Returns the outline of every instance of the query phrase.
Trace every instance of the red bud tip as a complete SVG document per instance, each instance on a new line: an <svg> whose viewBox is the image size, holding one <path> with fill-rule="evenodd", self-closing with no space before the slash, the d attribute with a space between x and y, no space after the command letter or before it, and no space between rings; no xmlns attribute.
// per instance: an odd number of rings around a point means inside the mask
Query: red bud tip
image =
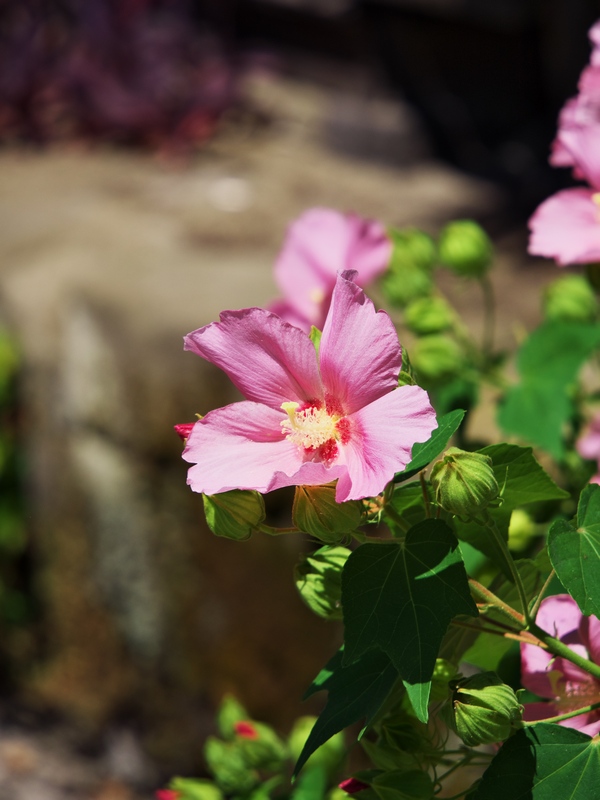
<svg viewBox="0 0 600 800"><path fill-rule="evenodd" d="M235 733L239 736L246 739L258 739L259 735L254 726L250 722L246 721L240 721L236 723L235 722L234 727Z"/></svg>
<svg viewBox="0 0 600 800"><path fill-rule="evenodd" d="M155 793L156 800L178 800L181 798L181 794L179 791L170 789L158 789Z"/></svg>
<svg viewBox="0 0 600 800"><path fill-rule="evenodd" d="M356 794L361 791L369 788L369 785L355 778L348 778L340 783L338 787L347 793L351 795Z"/></svg>
<svg viewBox="0 0 600 800"><path fill-rule="evenodd" d="M182 423L174 426L174 430L179 436L182 440L185 443L195 423Z"/></svg>

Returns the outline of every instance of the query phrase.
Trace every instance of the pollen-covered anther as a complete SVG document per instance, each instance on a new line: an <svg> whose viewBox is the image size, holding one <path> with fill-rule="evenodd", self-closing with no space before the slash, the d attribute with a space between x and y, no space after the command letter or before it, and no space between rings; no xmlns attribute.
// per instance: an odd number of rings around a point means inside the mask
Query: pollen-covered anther
<svg viewBox="0 0 600 800"><path fill-rule="evenodd" d="M341 418L337 415L332 415L324 408L313 405L302 407L296 402L285 402L280 406L288 414L288 418L281 422L282 431L286 434L286 438L305 450L315 451L329 443L333 443L341 438L341 431L346 437L347 433L347 426L340 426Z"/></svg>

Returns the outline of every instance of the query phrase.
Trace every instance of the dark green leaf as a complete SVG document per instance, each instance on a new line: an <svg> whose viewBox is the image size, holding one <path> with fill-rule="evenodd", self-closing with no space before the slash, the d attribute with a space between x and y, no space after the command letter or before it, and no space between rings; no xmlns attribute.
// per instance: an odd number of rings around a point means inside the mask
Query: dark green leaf
<svg viewBox="0 0 600 800"><path fill-rule="evenodd" d="M415 525L408 533L403 544L398 543L364 544L352 553L345 565L342 577L342 601L345 630L345 646L344 663L352 664L374 648L378 648L389 656L403 680L418 718L427 721L427 702L430 682L441 641L452 618L459 614L477 616L477 610L471 596L457 540L444 522L430 519Z"/></svg>
<svg viewBox="0 0 600 800"><path fill-rule="evenodd" d="M558 460L564 456L564 426L573 412L573 405L570 395L571 386L584 362L600 343L600 325L560 321L547 321L531 334L519 350L516 365L522 381L509 389L499 410L498 421L503 430L545 449Z"/></svg>
<svg viewBox="0 0 600 800"><path fill-rule="evenodd" d="M412 460L402 472L398 473L395 477L396 482L405 481L423 469L443 451L451 437L459 427L466 412L458 408L438 419L438 427L427 442L415 444L412 450Z"/></svg>
<svg viewBox="0 0 600 800"><path fill-rule="evenodd" d="M565 520L557 520L552 526L549 533L548 548L552 564L561 583L578 604L583 614L600 616L600 486L591 483L583 491L580 498L577 515L577 525Z"/></svg>
<svg viewBox="0 0 600 800"><path fill-rule="evenodd" d="M599 796L600 778L600 751L596 741L577 730L547 723L540 723L520 731L503 745L484 774L481 782L472 796L472 800L569 800L593 800Z"/></svg>
<svg viewBox="0 0 600 800"><path fill-rule="evenodd" d="M496 566L500 567L507 577L511 575L510 568L507 563L507 557L506 553L486 526L477 522L465 522L456 517L452 521L456 535L462 542L466 542L481 552L493 561ZM490 519L495 523L504 541L508 541L508 530L510 519L511 510L506 510L502 507L489 510Z"/></svg>
<svg viewBox="0 0 600 800"><path fill-rule="evenodd" d="M372 650L346 668L342 666L343 651L339 650L315 679L304 696L307 697L321 690L328 690L328 699L325 707L308 736L293 773L297 774L313 752L336 733L359 720L365 719L367 725L372 720L398 679L398 673L387 656L379 650Z"/></svg>

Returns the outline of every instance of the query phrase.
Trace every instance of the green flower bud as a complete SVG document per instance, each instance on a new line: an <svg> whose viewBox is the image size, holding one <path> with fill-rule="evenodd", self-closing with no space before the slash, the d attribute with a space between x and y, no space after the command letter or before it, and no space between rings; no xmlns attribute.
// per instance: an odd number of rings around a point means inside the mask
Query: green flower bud
<svg viewBox="0 0 600 800"><path fill-rule="evenodd" d="M224 696L218 709L216 721L220 734L226 739L235 739L236 731L235 727L237 723L250 719L247 711L233 695L228 694Z"/></svg>
<svg viewBox="0 0 600 800"><path fill-rule="evenodd" d="M392 271L400 267L400 272L407 264L429 272L433 266L437 257L436 246L432 238L424 232L415 228L408 228L402 230L392 229L389 234L393 244L393 249L390 264Z"/></svg>
<svg viewBox="0 0 600 800"><path fill-rule="evenodd" d="M436 462L431 470L430 480L438 504L446 511L465 519L476 516L490 505L499 496L499 487L493 471L491 458L483 454L467 452L455 447L450 447L441 460Z"/></svg>
<svg viewBox="0 0 600 800"><path fill-rule="evenodd" d="M457 342L453 339L440 335L429 335L417 340L411 348L411 362L419 378L431 382L440 381L459 372L464 363L464 356Z"/></svg>
<svg viewBox="0 0 600 800"><path fill-rule="evenodd" d="M458 274L462 276L478 278L485 274L491 264L493 253L493 245L485 232L478 224L471 220L460 220L449 223L442 231L439 242L439 252L441 262Z"/></svg>
<svg viewBox="0 0 600 800"><path fill-rule="evenodd" d="M265 510L263 497L258 492L252 491L233 490L214 495L203 495L204 507L207 524L215 535L237 540L248 539L256 526L263 522L265 518Z"/></svg>
<svg viewBox="0 0 600 800"><path fill-rule="evenodd" d="M204 757L208 767L222 791L226 794L244 794L253 789L259 783L259 776L257 772L249 767L244 754L237 741L225 742L215 737L207 737L204 748Z"/></svg>
<svg viewBox="0 0 600 800"><path fill-rule="evenodd" d="M317 765L322 766L330 777L334 777L346 754L346 747L343 732L338 732L317 749L309 758L304 768ZM308 737L318 718L311 716L303 716L296 720L288 739L288 747L291 759L296 762L300 755Z"/></svg>
<svg viewBox="0 0 600 800"><path fill-rule="evenodd" d="M361 524L362 516L362 507L360 501L335 502L335 484L326 484L319 486L297 486L293 502L292 515L294 525L301 530L314 536L324 542L333 544L339 542L352 532Z"/></svg>
<svg viewBox="0 0 600 800"><path fill-rule="evenodd" d="M381 284L382 290L388 302L393 305L402 308L417 298L429 295L433 290L433 282L430 274L411 263L407 263L388 270L384 275Z"/></svg>
<svg viewBox="0 0 600 800"><path fill-rule="evenodd" d="M506 740L511 734L521 727L523 709L513 689L507 685L493 672L486 672L454 682L451 704L451 725L466 745L472 747L482 744L490 744Z"/></svg>
<svg viewBox="0 0 600 800"><path fill-rule="evenodd" d="M598 302L595 294L588 281L582 275L566 275L554 281L546 287L543 298L543 310L545 318L552 320L556 320L580 322L587 322L592 321L596 318L598 310Z"/></svg>
<svg viewBox="0 0 600 800"><path fill-rule="evenodd" d="M280 769L284 761L288 758L289 754L286 746L272 728L262 723L247 720L238 722L235 726L237 736L236 743L243 756L245 764L250 768L272 771Z"/></svg>
<svg viewBox="0 0 600 800"><path fill-rule="evenodd" d="M343 546L321 548L305 559L295 570L295 580L296 586L303 600L317 615L329 620L342 619L341 594L341 579L343 567L351 551Z"/></svg>
<svg viewBox="0 0 600 800"><path fill-rule="evenodd" d="M175 777L170 784L170 789L177 793L177 800L223 800L223 795L219 788L210 781L202 779L198 779Z"/></svg>
<svg viewBox="0 0 600 800"><path fill-rule="evenodd" d="M509 548L513 551L518 552L526 550L534 539L539 535L538 531L538 527L530 515L524 509L514 509L511 514L508 532L509 542Z"/></svg>
<svg viewBox="0 0 600 800"><path fill-rule="evenodd" d="M453 310L443 298L438 296L419 298L412 302L405 310L404 320L408 328L418 335L424 335L442 332L452 326L455 316Z"/></svg>

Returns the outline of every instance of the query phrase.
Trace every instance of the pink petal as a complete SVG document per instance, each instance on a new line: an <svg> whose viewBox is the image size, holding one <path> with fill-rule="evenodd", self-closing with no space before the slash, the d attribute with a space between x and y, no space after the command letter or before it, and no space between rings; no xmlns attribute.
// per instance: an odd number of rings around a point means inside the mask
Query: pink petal
<svg viewBox="0 0 600 800"><path fill-rule="evenodd" d="M187 482L195 492L215 494L233 489L253 489L263 493L287 486L304 484L321 485L333 481L345 472L345 468L337 463L329 467L319 462L305 461L302 451L285 437L280 425L286 414L261 404L245 401L212 411L196 423L188 439L182 458L195 465L189 469Z"/></svg>
<svg viewBox="0 0 600 800"><path fill-rule="evenodd" d="M437 425L435 414L426 392L418 386L402 386L379 398L350 417L351 436L348 442L341 447L343 459L348 472L339 479L336 491L337 502L375 496L382 491L390 480L410 462L413 444L428 440Z"/></svg>
<svg viewBox="0 0 600 800"><path fill-rule="evenodd" d="M277 259L275 267L275 278L287 303L292 306L296 315L306 320L306 324L322 327L335 283L337 272L355 268L359 273L357 281L362 287L385 270L391 256L392 245L383 228L378 222L363 219L353 214L343 214L332 209L315 208L306 212L289 226L283 247Z"/></svg>
<svg viewBox="0 0 600 800"><path fill-rule="evenodd" d="M396 388L402 361L401 350L396 331L386 312L376 312L372 302L353 281L351 272L338 276L320 345L320 359L321 373L326 395L335 398L345 414L351 414Z"/></svg>
<svg viewBox="0 0 600 800"><path fill-rule="evenodd" d="M600 154L598 146L598 140L600 136L600 121L594 121L561 130L560 139L563 146L571 153L578 177L582 177L596 189L600 189Z"/></svg>
<svg viewBox="0 0 600 800"><path fill-rule="evenodd" d="M536 624L548 633L562 641L569 640L578 640L578 632L582 614L575 600L569 594L561 594L548 597L542 601L536 619Z"/></svg>
<svg viewBox="0 0 600 800"><path fill-rule="evenodd" d="M558 712L554 704L550 702L537 702L533 703L526 703L524 706L523 719L528 722L539 721L558 715Z"/></svg>
<svg viewBox="0 0 600 800"><path fill-rule="evenodd" d="M285 417L284 412L274 410L264 405L247 401L230 405L210 412L195 424L183 453L183 459L194 464L188 471L188 483L194 491L209 494L215 494L233 489L252 489L262 492L269 492L274 474L280 471L290 475L296 473L303 463L297 447L286 439L280 425Z"/></svg>
<svg viewBox="0 0 600 800"><path fill-rule="evenodd" d="M220 322L210 324L187 335L184 339L184 349L191 350L223 370L246 398L279 409L283 402L315 400L323 397L314 345L303 332L263 309L254 308L238 311L225 311L220 316Z"/></svg>
<svg viewBox="0 0 600 800"><path fill-rule="evenodd" d="M593 45L593 49L590 60L592 65L600 65L600 20L593 25L588 34L589 38Z"/></svg>
<svg viewBox="0 0 600 800"><path fill-rule="evenodd" d="M600 621L595 615L590 616L582 616L579 628L580 638L587 649L590 657L595 663L600 665Z"/></svg>
<svg viewBox="0 0 600 800"><path fill-rule="evenodd" d="M600 260L600 234L599 207L592 199L594 192L587 189L579 188L565 190L557 193L540 205L529 221L531 234L529 242L529 253L555 259L561 265L573 263L590 263Z"/></svg>
<svg viewBox="0 0 600 800"><path fill-rule="evenodd" d="M596 460L600 459L600 415L596 415L591 421L586 431L576 442L576 447L577 451L583 458L591 460Z"/></svg>

